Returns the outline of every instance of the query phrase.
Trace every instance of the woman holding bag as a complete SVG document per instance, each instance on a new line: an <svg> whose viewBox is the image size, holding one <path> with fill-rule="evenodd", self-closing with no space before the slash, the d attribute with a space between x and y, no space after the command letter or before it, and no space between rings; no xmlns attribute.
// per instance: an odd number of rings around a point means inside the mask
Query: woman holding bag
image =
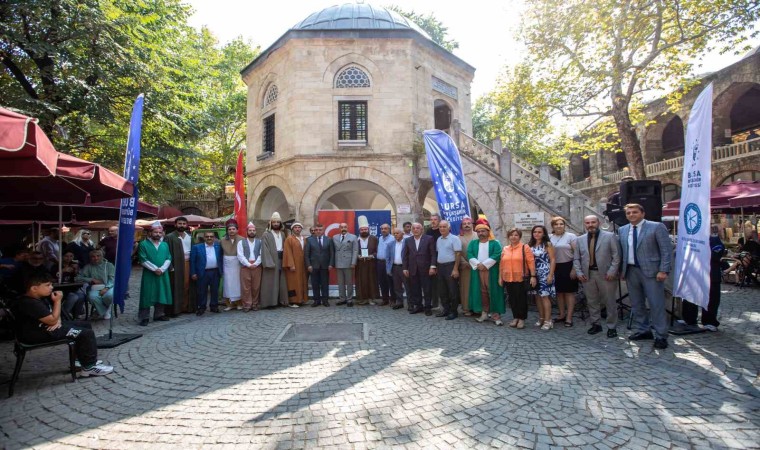
<svg viewBox="0 0 760 450"><path fill-rule="evenodd" d="M528 246L521 242L522 232L516 228L512 228L507 233L509 244L503 247L500 263L499 285L504 285L514 318L509 326L514 328L523 329L528 310L527 297L528 290L536 286L537 282L534 255Z"/></svg>

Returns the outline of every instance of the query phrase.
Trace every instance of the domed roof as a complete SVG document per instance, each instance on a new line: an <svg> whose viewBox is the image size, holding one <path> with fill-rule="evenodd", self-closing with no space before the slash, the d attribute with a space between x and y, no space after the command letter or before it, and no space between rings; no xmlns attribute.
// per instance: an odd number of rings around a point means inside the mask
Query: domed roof
<svg viewBox="0 0 760 450"><path fill-rule="evenodd" d="M430 36L412 21L389 9L362 3L347 3L342 5L335 5L311 14L305 19L295 25L292 29L297 30L361 30L384 29L413 29L430 40Z"/></svg>

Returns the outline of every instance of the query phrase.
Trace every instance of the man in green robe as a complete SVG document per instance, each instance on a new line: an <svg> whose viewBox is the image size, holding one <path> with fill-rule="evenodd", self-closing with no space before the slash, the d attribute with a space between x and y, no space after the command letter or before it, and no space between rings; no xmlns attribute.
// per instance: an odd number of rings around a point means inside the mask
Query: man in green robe
<svg viewBox="0 0 760 450"><path fill-rule="evenodd" d="M161 240L163 228L157 220L152 226L149 239L141 241L138 248L138 259L144 269L142 274L138 315L139 326L147 326L149 322L150 308L154 307L153 321L166 321L170 320L164 313L164 305L172 305L172 294L168 271L171 264L171 256L168 244Z"/></svg>
<svg viewBox="0 0 760 450"><path fill-rule="evenodd" d="M470 279L469 298L470 309L474 312L482 315L476 320L483 323L490 316L497 326L504 325L499 316L505 312L503 287L499 285L499 264L502 248L498 240L492 238L490 227L485 223L479 223L475 228L478 239L473 239L467 246L467 259L472 270Z"/></svg>

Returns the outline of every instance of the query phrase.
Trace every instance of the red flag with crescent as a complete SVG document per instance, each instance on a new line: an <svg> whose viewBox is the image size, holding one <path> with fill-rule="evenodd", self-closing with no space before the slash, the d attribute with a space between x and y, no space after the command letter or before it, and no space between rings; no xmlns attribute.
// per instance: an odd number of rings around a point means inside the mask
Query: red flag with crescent
<svg viewBox="0 0 760 450"><path fill-rule="evenodd" d="M234 215L236 221L237 221L239 228L244 230L248 222L246 204L245 181L245 172L243 158L243 151L240 151L238 157L235 178L235 192Z"/></svg>

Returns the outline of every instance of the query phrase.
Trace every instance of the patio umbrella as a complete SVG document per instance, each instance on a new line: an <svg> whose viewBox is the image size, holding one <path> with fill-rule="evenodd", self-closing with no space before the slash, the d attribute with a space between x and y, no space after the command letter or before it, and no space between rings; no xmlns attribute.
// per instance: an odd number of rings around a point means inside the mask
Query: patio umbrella
<svg viewBox="0 0 760 450"><path fill-rule="evenodd" d="M94 163L57 152L50 141L39 127L36 119L31 118L0 108L0 190L3 194L0 203L54 202L59 203L80 204L86 202L90 193L91 201L102 201L132 196L133 186L122 177Z"/></svg>
<svg viewBox="0 0 760 450"><path fill-rule="evenodd" d="M758 184L756 191L745 193L733 198L729 199L729 205L734 208L743 208L760 207L760 184Z"/></svg>
<svg viewBox="0 0 760 450"><path fill-rule="evenodd" d="M736 181L736 182L716 187L710 190L710 194L711 210L715 213L730 213L733 208L738 212L739 208L730 204L731 199L749 192L760 192L760 182L746 181ZM678 215L680 208L680 200L672 200L664 206L662 215Z"/></svg>
<svg viewBox="0 0 760 450"><path fill-rule="evenodd" d="M9 223L55 222L60 218L62 223L81 223L96 220L118 219L120 207L120 200L112 200L101 202L92 202L88 200L82 205L66 205L44 202L39 202L31 204L16 204L0 205L0 224ZM138 201L137 218L147 218L156 216L159 207L146 202Z"/></svg>

